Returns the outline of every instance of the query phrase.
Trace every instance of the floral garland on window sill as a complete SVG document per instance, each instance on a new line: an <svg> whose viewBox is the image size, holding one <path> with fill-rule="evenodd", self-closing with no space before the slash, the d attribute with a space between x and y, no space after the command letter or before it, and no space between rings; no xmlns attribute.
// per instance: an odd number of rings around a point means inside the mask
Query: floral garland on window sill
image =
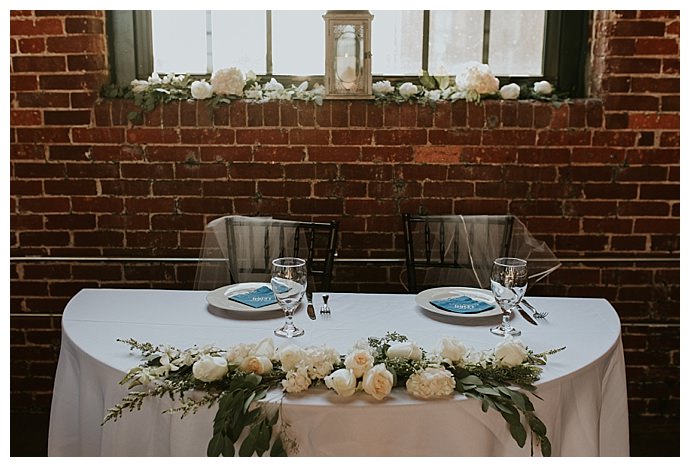
<svg viewBox="0 0 690 467"><path fill-rule="evenodd" d="M134 123L140 123L143 113L151 111L158 105L173 101L207 101L212 108L241 99L248 102L261 103L272 101L310 101L322 106L325 95L325 88L317 83L310 89L307 81L286 87L274 78L262 83L253 71L249 71L246 76L238 69L233 67L215 71L209 81L196 79L188 74L170 73L162 78L155 72L146 80L134 80L127 86L110 85L103 88L102 93L103 97L131 99L138 109L128 114L128 119ZM462 72L454 78L442 71L433 76L423 69L419 76L420 86L409 81L395 86L385 79L372 84L375 103L415 103L434 107L438 102L464 100L478 104L483 99L499 99L506 100L531 99L551 102L557 105L563 98L548 81L539 81L530 87L509 83L499 88L499 81L487 65L476 62L467 62L461 67Z"/></svg>
<svg viewBox="0 0 690 467"><path fill-rule="evenodd" d="M118 340L143 353L144 363L131 369L119 384L129 384L129 392L121 402L107 411L103 423L120 418L126 410L139 410L146 398L168 396L179 404L165 412L187 415L204 406L218 405L213 427L213 436L207 447L207 456L235 456L237 442L242 439L238 452L239 456L264 455L279 456L298 452L299 446L288 435L289 424L280 416L280 404L260 404L270 389L282 387L284 393L299 393L315 386L325 386L345 398L361 391L378 400L385 399L395 387L405 387L414 398L428 399L452 397L455 392L479 400L483 411L496 410L508 424L511 435L521 448L525 445L529 429L531 453L537 445L544 457L552 454L545 424L537 417L529 397L519 389L533 393L547 358L565 347L535 354L519 340L507 337L490 351L476 351L454 338L442 338L436 350L430 353L398 333L388 333L383 337L357 341L348 355L341 355L333 348L326 346L299 347L291 343L277 350L272 339L267 338L255 344L238 344L226 350L209 346L180 350L170 346L156 346L131 339ZM280 421L278 435L272 429Z"/></svg>

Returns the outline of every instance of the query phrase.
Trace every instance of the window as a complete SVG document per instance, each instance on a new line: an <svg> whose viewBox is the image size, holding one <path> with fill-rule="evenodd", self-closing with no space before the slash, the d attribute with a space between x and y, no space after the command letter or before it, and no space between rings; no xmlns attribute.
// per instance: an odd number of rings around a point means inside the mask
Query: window
<svg viewBox="0 0 690 467"><path fill-rule="evenodd" d="M582 96L589 16L587 11L548 11L538 10L508 11L372 10L372 69L375 79L412 79L424 68L434 75L444 70L451 75L457 74L457 66L470 60L488 63L496 76L515 81L547 79L558 84L558 88L575 96ZM114 11L109 13L109 26L113 32L114 73L118 83L125 84L135 77L145 78L154 71L163 74L170 72L206 75L217 69L235 66L245 72L252 69L256 74L283 77L321 77L324 69L324 12L311 10L269 11L226 10L220 11ZM117 52L130 49L136 43L136 54ZM184 22L185 28L177 27Z"/></svg>

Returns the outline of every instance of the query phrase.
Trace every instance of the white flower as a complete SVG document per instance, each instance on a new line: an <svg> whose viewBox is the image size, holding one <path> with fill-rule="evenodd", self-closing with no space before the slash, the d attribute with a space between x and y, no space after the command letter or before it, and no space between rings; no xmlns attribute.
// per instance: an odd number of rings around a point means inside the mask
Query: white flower
<svg viewBox="0 0 690 467"><path fill-rule="evenodd" d="M493 356L491 352L483 351L471 351L465 356L464 363L467 365L477 365L481 366L485 368Z"/></svg>
<svg viewBox="0 0 690 467"><path fill-rule="evenodd" d="M313 346L304 350L306 355L301 364L306 365L310 378L315 379L322 379L333 371L334 364L340 362L340 356L334 348L325 346L315 347L317 346Z"/></svg>
<svg viewBox="0 0 690 467"><path fill-rule="evenodd" d="M373 367L374 358L368 350L356 350L346 356L344 362L346 368L352 370L356 378L362 377L367 371Z"/></svg>
<svg viewBox="0 0 690 467"><path fill-rule="evenodd" d="M275 345L271 337L267 337L258 342L252 349L251 353L256 356L261 356L266 357L271 360L276 360L276 352Z"/></svg>
<svg viewBox="0 0 690 467"><path fill-rule="evenodd" d="M254 83L250 88L244 91L244 94L245 98L255 100L261 100L263 97L263 92L261 87L258 83Z"/></svg>
<svg viewBox="0 0 690 467"><path fill-rule="evenodd" d="M442 92L441 90L437 89L436 90L426 91L425 92L426 95L429 100L433 102L440 100Z"/></svg>
<svg viewBox="0 0 690 467"><path fill-rule="evenodd" d="M149 87L149 82L146 80L136 80L136 79L131 81L130 85L134 93L140 93L146 91Z"/></svg>
<svg viewBox="0 0 690 467"><path fill-rule="evenodd" d="M191 84L191 94L193 98L203 100L212 97L213 93L213 89L210 83L208 83L204 80L196 81Z"/></svg>
<svg viewBox="0 0 690 467"><path fill-rule="evenodd" d="M270 359L264 356L250 356L245 358L239 366L240 371L255 373L261 375L269 373L273 369L273 365Z"/></svg>
<svg viewBox="0 0 690 467"><path fill-rule="evenodd" d="M417 86L409 82L406 82L401 85L399 89L399 93L403 98L408 99L412 96L416 94L417 94L418 90Z"/></svg>
<svg viewBox="0 0 690 467"><path fill-rule="evenodd" d="M160 84L162 83L162 79L160 77L157 72L153 72L151 76L148 79L149 84Z"/></svg>
<svg viewBox="0 0 690 467"><path fill-rule="evenodd" d="M229 348L226 352L225 357L228 363L233 364L239 365L245 358L249 356L252 350L252 346L247 344L238 344Z"/></svg>
<svg viewBox="0 0 690 467"><path fill-rule="evenodd" d="M283 371L290 371L295 369L299 363L303 361L306 357L306 352L301 348L297 346L293 345L288 345L279 350L278 354L279 360L281 363Z"/></svg>
<svg viewBox="0 0 690 467"><path fill-rule="evenodd" d="M553 88L551 84L547 81L540 81L534 83L534 88L533 88L535 93L541 95L549 95L553 92Z"/></svg>
<svg viewBox="0 0 690 467"><path fill-rule="evenodd" d="M439 354L442 358L450 363L463 363L465 357L468 353L468 348L461 342L455 338L450 338L444 337L439 342Z"/></svg>
<svg viewBox="0 0 690 467"><path fill-rule="evenodd" d="M212 74L211 81L214 93L221 95L229 95L242 96L245 83L245 81L243 74L239 69L233 67L228 69L221 69L216 71Z"/></svg>
<svg viewBox="0 0 690 467"><path fill-rule="evenodd" d="M298 368L287 372L286 377L281 383L286 392L293 393L305 391L311 385L311 379L308 375L306 368Z"/></svg>
<svg viewBox="0 0 690 467"><path fill-rule="evenodd" d="M372 87L374 94L381 95L385 95L394 92L394 88L388 80L379 81L373 84Z"/></svg>
<svg viewBox="0 0 690 467"><path fill-rule="evenodd" d="M176 87L181 88L179 87L184 87L185 77L185 75L177 75L172 78L171 84Z"/></svg>
<svg viewBox="0 0 690 467"><path fill-rule="evenodd" d="M425 399L447 396L453 393L455 389L455 381L452 374L447 370L441 367L428 367L423 370L413 374L407 380L406 385L408 392L414 396Z"/></svg>
<svg viewBox="0 0 690 467"><path fill-rule="evenodd" d="M519 365L523 362L528 353L526 348L521 340L510 337L504 340L494 347L494 354L496 361L500 366L511 367Z"/></svg>
<svg viewBox="0 0 690 467"><path fill-rule="evenodd" d="M492 94L498 92L499 81L492 73L488 65L477 62L468 62L464 64L464 68L461 73L456 76L456 85L459 91L464 91L469 94L475 93L479 95Z"/></svg>
<svg viewBox="0 0 690 467"><path fill-rule="evenodd" d="M324 382L328 388L335 390L338 395L346 397L350 396L355 393L357 381L352 370L346 369L339 369L324 378Z"/></svg>
<svg viewBox="0 0 690 467"><path fill-rule="evenodd" d="M387 357L392 358L400 358L414 360L422 360L422 351L416 343L412 342L402 342L393 344L389 347L386 353Z"/></svg>
<svg viewBox="0 0 690 467"><path fill-rule="evenodd" d="M387 396L391 391L393 386L394 380L393 374L386 369L385 365L381 363L374 366L365 373L362 382L362 388L366 393L371 395L378 400L381 400Z"/></svg>
<svg viewBox="0 0 690 467"><path fill-rule="evenodd" d="M246 76L247 80L254 81L258 80L257 79L257 77L254 71L253 70L249 70Z"/></svg>
<svg viewBox="0 0 690 467"><path fill-rule="evenodd" d="M265 91L274 92L280 92L284 91L284 86L280 83L275 80L275 78L271 78L269 82L264 85L264 89Z"/></svg>
<svg viewBox="0 0 690 467"><path fill-rule="evenodd" d="M205 382L211 382L223 378L228 371L228 366L227 361L225 358L218 356L205 355L193 364L192 371L195 378Z"/></svg>
<svg viewBox="0 0 690 467"><path fill-rule="evenodd" d="M511 100L518 99L520 92L520 86L515 83L511 83L501 87L500 91L499 91L502 99Z"/></svg>

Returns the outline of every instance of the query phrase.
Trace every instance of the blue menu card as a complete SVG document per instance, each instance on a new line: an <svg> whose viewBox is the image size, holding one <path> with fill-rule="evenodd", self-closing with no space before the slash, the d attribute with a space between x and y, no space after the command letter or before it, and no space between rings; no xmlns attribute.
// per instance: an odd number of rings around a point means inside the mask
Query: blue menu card
<svg viewBox="0 0 690 467"><path fill-rule="evenodd" d="M431 304L443 310L463 314L470 314L479 313L490 309L494 307L494 305L481 301L475 300L467 296L456 296L444 299L430 301Z"/></svg>

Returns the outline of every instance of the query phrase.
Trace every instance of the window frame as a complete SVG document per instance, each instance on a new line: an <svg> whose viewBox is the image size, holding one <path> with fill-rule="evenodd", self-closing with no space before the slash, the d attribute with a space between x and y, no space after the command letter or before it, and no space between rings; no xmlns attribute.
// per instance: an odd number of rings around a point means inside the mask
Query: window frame
<svg viewBox="0 0 690 467"><path fill-rule="evenodd" d="M497 76L502 85L512 82L522 85L530 85L536 81L545 80L555 84L558 91L566 94L570 97L585 97L586 88L585 79L587 68L587 56L592 12L585 10L547 10L545 25L543 68L543 76L522 77L516 76ZM106 17L106 24L108 35L110 74L112 83L122 86L129 84L133 79L147 79L153 71L153 46L150 10L108 10ZM271 28L271 12L267 10L267 44L266 63L269 73L257 76L261 78L274 78L285 84L298 84L305 79L312 84L323 81L323 75L299 76L271 74L272 67ZM428 59L430 10L424 10L423 22L422 69L428 69ZM373 75L374 82L386 79L395 84L408 81L419 84L419 77L408 75ZM483 63L487 61L490 30L490 11L486 9L483 49ZM210 75L197 75L200 79Z"/></svg>

